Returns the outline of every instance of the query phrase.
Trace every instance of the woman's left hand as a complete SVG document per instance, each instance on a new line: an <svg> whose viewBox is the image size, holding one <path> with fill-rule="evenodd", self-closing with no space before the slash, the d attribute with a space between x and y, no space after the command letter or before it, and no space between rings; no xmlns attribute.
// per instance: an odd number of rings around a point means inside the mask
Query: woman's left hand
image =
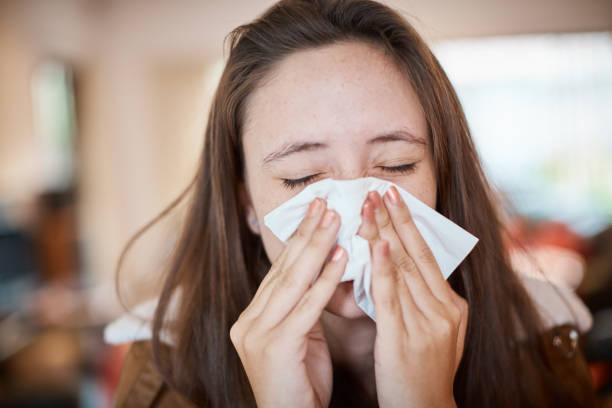
<svg viewBox="0 0 612 408"><path fill-rule="evenodd" d="M372 257L372 277L371 290L376 316L377 331L374 350L375 372L378 401L381 407L413 406L418 407L456 407L453 395L453 382L463 352L468 312L467 302L454 291L443 277L435 258L414 223L408 208L395 188L391 187L383 198L376 192L370 192L362 210L362 224L358 234L370 242Z"/></svg>

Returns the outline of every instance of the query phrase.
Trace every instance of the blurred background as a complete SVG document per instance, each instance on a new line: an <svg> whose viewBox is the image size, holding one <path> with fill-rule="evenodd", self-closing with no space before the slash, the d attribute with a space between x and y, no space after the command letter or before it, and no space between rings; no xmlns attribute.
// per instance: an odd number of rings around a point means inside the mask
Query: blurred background
<svg viewBox="0 0 612 408"><path fill-rule="evenodd" d="M224 64L223 38L231 29L256 17L274 2L265 0L225 1L0 0L0 406L37 407L109 407L126 345L106 345L102 339L103 326L124 313L115 285L115 272L119 254L129 238L184 190L195 171L209 104ZM396 0L385 2L403 13L427 40L457 89L486 169L507 210L507 225L517 241L533 249L547 277L576 291L593 315L593 325L584 342L595 385L604 397L612 392L612 127L612 0L460 1ZM121 289L128 307L154 295L180 224L181 206L137 243L124 264Z"/></svg>

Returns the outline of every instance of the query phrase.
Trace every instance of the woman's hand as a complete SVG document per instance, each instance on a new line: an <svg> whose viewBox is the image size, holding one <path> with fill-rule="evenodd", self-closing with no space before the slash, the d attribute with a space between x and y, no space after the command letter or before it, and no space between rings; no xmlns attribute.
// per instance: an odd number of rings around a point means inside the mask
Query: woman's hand
<svg viewBox="0 0 612 408"><path fill-rule="evenodd" d="M371 291L376 314L377 331L374 349L375 371L378 400L381 407L413 406L418 407L444 407L455 406L453 391L454 377L463 353L468 311L467 302L454 292L443 276L432 253L414 223L408 208L395 188L391 187L384 196L384 201L377 192L370 192L362 210L362 224L358 234L370 242L372 253L372 278Z"/></svg>
<svg viewBox="0 0 612 408"><path fill-rule="evenodd" d="M308 213L262 282L250 304L243 312L230 330L230 338L238 353L250 382L258 406L275 407L328 407L332 392L332 365L328 346L319 319L323 310L331 298L343 274L347 260L346 251L338 246L326 265L326 259L334 245L340 225L340 218L334 211L326 210L325 200L315 199L310 205ZM324 265L323 270L315 283L310 284Z"/></svg>

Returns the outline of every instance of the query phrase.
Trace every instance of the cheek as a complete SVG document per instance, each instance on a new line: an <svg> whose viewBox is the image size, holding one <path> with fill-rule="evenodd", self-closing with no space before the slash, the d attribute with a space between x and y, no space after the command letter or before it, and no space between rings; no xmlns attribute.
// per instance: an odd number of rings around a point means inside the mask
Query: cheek
<svg viewBox="0 0 612 408"><path fill-rule="evenodd" d="M284 249L286 245L279 239L264 225L260 224L262 227L261 232L261 236L263 243L265 251L271 263L275 261ZM263 220L260 221L263 222Z"/></svg>
<svg viewBox="0 0 612 408"><path fill-rule="evenodd" d="M264 221L264 216L287 200L288 198L283 196L282 191L265 189L261 186L269 186L269 182L260 178L249 178L251 189L251 204L254 208L260 229L260 236L268 259L273 263L280 254L286 245L272 233L270 229L265 226Z"/></svg>
<svg viewBox="0 0 612 408"><path fill-rule="evenodd" d="M429 162L413 176L410 176L400 182L397 182L402 188L430 207L434 209L436 208L436 204L437 188L433 166Z"/></svg>

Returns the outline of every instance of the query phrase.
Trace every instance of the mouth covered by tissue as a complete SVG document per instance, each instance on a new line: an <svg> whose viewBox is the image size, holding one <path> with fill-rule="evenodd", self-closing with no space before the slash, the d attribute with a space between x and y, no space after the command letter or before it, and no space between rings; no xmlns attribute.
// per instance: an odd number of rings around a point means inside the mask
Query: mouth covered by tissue
<svg viewBox="0 0 612 408"><path fill-rule="evenodd" d="M373 302L370 294L371 274L371 263L369 242L356 234L361 224L361 209L369 191L378 191L382 196L391 185L395 186L408 207L416 226L431 250L446 280L474 247L478 239L392 182L372 177L349 180L337 180L329 178L311 184L298 194L264 216L264 223L281 241L286 242L293 234L306 214L309 204L317 197L325 199L327 203L327 208L335 210L341 218L341 224L336 242L347 251L348 261L341 282L353 280L354 297L357 304L367 315L376 321Z"/></svg>

